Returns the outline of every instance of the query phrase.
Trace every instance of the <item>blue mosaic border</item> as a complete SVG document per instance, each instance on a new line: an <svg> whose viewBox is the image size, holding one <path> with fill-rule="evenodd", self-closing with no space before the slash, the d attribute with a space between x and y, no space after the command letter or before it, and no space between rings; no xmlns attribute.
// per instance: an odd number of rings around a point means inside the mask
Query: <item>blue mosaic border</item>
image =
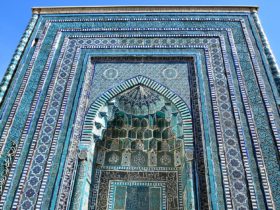
<svg viewBox="0 0 280 210"><path fill-rule="evenodd" d="M258 149L260 147L255 147ZM249 108L248 111L250 111ZM276 131L278 130L276 129L275 127ZM268 108L269 108L269 107L268 106ZM273 118L273 115L272 116ZM268 192L269 192L269 191L268 190Z"/></svg>

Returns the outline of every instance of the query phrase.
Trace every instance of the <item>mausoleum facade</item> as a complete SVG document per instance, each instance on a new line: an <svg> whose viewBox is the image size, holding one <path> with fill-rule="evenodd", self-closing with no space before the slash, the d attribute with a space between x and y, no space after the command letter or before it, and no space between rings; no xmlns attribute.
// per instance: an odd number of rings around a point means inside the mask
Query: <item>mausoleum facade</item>
<svg viewBox="0 0 280 210"><path fill-rule="evenodd" d="M280 136L279 94L280 88L280 74L259 20L256 7L162 6L135 6L117 7L67 7L33 8L33 15L8 68L0 87L0 209L68 209L125 210L238 209L280 209L280 172L279 168Z"/></svg>

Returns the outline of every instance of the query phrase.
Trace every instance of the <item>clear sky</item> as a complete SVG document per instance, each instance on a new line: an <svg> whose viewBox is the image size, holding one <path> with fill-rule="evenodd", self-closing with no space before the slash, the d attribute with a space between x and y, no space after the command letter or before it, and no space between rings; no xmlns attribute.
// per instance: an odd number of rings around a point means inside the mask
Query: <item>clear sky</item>
<svg viewBox="0 0 280 210"><path fill-rule="evenodd" d="M280 57L280 46L279 42L280 26L279 10L280 6L280 0L170 0L98 0L2 0L0 8L0 78L1 80L8 66L14 52L27 25L31 16L31 8L35 6L82 6L87 5L91 6L100 5L171 5L258 5L260 8L259 13L262 23L267 35L275 56L279 61Z"/></svg>

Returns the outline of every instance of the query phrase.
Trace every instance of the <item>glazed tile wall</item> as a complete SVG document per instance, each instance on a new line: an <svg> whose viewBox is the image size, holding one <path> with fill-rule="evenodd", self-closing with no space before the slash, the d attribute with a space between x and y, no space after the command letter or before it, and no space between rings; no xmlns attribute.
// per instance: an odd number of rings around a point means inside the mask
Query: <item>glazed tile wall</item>
<svg viewBox="0 0 280 210"><path fill-rule="evenodd" d="M199 98L199 108L202 113L200 122L203 129L203 155L211 159L204 165L210 173L216 174L216 178L207 177L207 189L211 195L210 204L212 208L245 209L276 209L280 207L279 188L279 116L277 101L279 97L277 91L278 83L274 84L273 78L268 61L251 14L187 14L160 14L148 17L141 16L119 15L106 18L93 15L69 16L46 16L34 17L30 27L37 23L29 40L23 55L17 55L26 61L19 63L9 88L5 93L5 97L1 107L1 140L0 144L1 154L1 207L9 208L20 206L24 208L56 207L65 208L69 203L66 194L71 198L71 181L77 166L75 160L78 142L75 136L71 135L72 128L81 135L83 129L81 121L92 103L103 103L95 99L126 80L126 78L114 78L114 72L106 71L102 74L115 79L110 83L99 83L101 87L90 91L97 83L98 72L91 66L89 57L140 56L149 57L167 55L194 57ZM156 78L156 74L147 75L142 71L143 75L166 87L191 107L191 103L187 100L190 92L188 88L185 92L181 85L174 86L174 80L164 79L164 71L161 75L163 79ZM137 77L139 73L128 70L129 78ZM39 39L38 44L32 48L31 43L35 37ZM182 77L182 82L188 83L189 79ZM218 185L220 173L222 185ZM171 71L169 78L174 76ZM86 89L90 92L80 92ZM208 124L201 123L208 120Z"/></svg>

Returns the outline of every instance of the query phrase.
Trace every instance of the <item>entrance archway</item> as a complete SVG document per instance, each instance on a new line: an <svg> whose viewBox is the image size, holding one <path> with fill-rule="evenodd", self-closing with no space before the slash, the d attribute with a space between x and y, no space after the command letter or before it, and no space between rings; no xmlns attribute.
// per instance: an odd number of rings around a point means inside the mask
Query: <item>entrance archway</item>
<svg viewBox="0 0 280 210"><path fill-rule="evenodd" d="M79 150L79 163L72 202L72 209L125 209L133 209L137 206L141 209L195 209L194 199L193 160L193 146L192 119L187 105L175 94L165 87L150 79L142 76L137 76L108 91L92 104L86 115Z"/></svg>

